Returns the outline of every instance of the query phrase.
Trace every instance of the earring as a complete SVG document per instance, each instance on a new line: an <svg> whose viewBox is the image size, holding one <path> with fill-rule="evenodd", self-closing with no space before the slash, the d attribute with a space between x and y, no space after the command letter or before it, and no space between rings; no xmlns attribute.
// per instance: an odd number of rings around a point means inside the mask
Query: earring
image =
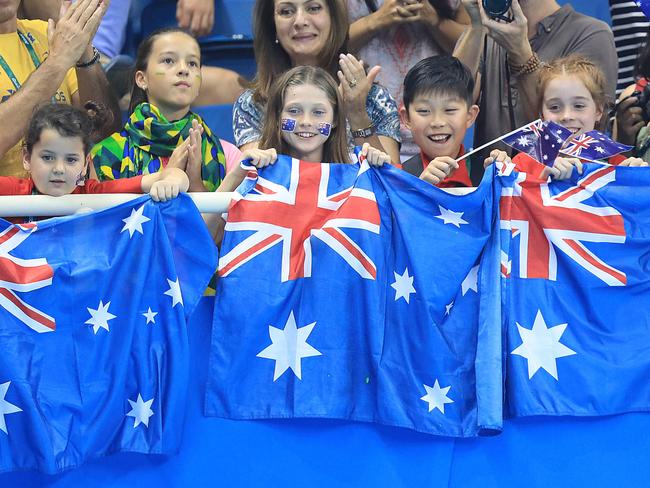
<svg viewBox="0 0 650 488"><path fill-rule="evenodd" d="M279 40L276 38L274 42L276 43L274 44L279 44Z"/></svg>

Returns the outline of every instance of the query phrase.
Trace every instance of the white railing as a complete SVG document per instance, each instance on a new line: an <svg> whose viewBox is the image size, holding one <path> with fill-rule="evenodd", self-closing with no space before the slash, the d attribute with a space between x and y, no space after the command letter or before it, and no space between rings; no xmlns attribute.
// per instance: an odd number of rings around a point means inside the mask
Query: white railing
<svg viewBox="0 0 650 488"><path fill-rule="evenodd" d="M39 216L44 217L68 215L85 211L99 210L120 204L142 196L138 194L77 194L58 197L42 195L26 195L0 196L0 217L18 217ZM193 192L188 194L202 213L221 213L226 212L231 200L233 193L225 192ZM475 188L452 188L444 190L450 193L461 195L471 192Z"/></svg>

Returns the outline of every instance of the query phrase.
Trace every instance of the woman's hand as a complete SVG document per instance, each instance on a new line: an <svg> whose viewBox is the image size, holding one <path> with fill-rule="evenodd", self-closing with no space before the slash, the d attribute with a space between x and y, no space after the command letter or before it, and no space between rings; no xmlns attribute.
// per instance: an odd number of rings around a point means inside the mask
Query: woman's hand
<svg viewBox="0 0 650 488"><path fill-rule="evenodd" d="M648 162L647 162L640 158L636 157L630 157L618 164L618 166L633 167L644 167L649 165Z"/></svg>
<svg viewBox="0 0 650 488"><path fill-rule="evenodd" d="M351 54L341 54L339 58L339 63L340 69L337 73L340 82L339 89L346 108L347 119L353 129L363 128L368 126L368 116L366 110L366 102L370 89L381 69L379 66L375 66L366 73L362 62L358 60Z"/></svg>
<svg viewBox="0 0 650 488"><path fill-rule="evenodd" d="M250 164L257 168L262 168L266 166L274 164L277 160L277 151L273 148L262 150L264 149L254 148L245 150L242 154L242 161L248 160Z"/></svg>
<svg viewBox="0 0 650 488"><path fill-rule="evenodd" d="M419 2L416 0L386 0L375 12L371 14L375 21L378 29L384 29L396 24L407 22L412 22L420 20L420 12L423 10L425 2L427 5L429 1Z"/></svg>
<svg viewBox="0 0 650 488"><path fill-rule="evenodd" d="M367 162L371 166L379 167L385 164L390 164L391 160L390 156L386 153L378 149L373 147L368 143L364 143L360 152L360 156L364 157Z"/></svg>
<svg viewBox="0 0 650 488"><path fill-rule="evenodd" d="M421 174L419 178L432 184L433 185L437 185L454 172L459 167L459 163L453 158L446 156L440 156L432 160Z"/></svg>
<svg viewBox="0 0 650 488"><path fill-rule="evenodd" d="M549 176L556 180L564 180L570 178L573 172L574 166L577 170L579 175L583 173L583 164L578 158L571 158L557 157L552 167L546 166L540 174L540 179L547 179Z"/></svg>
<svg viewBox="0 0 650 488"><path fill-rule="evenodd" d="M482 22L481 9L479 6L480 0L462 0L462 3L469 16L471 21L471 25L475 27L484 25Z"/></svg>

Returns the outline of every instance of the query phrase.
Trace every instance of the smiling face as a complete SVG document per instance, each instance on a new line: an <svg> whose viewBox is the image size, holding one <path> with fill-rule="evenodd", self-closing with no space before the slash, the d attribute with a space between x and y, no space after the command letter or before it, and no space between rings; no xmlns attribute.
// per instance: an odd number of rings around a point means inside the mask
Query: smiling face
<svg viewBox="0 0 650 488"><path fill-rule="evenodd" d="M311 84L290 86L285 90L284 103L281 115L281 119L292 119L296 121L292 131L282 130L282 139L291 148L290 155L306 161L321 162L323 155L323 146L329 137L319 132L320 124L330 124L334 127L334 110L331 102L324 91L320 88Z"/></svg>
<svg viewBox="0 0 650 488"><path fill-rule="evenodd" d="M136 84L146 92L149 102L159 108L162 114L170 121L177 120L185 115L198 95L201 84L200 51L198 44L195 39L188 35L180 32L172 32L157 36L153 43L145 71L136 71L135 78Z"/></svg>
<svg viewBox="0 0 650 488"><path fill-rule="evenodd" d="M542 115L545 120L550 120L563 126L575 133L580 133L593 130L601 118L603 113L602 108L597 106L590 92L580 78L575 75L562 75L554 78L549 81L544 92L542 104Z"/></svg>
<svg viewBox="0 0 650 488"><path fill-rule="evenodd" d="M468 107L467 102L457 96L443 93L420 94L415 97L409 106L408 110L402 107L400 111L405 124L411 131L415 142L425 155L430 159L441 156L457 157L467 129L472 125L478 113L478 107L474 105Z"/></svg>
<svg viewBox="0 0 650 488"><path fill-rule="evenodd" d="M274 0L275 10L274 16L277 39L290 58L294 66L301 65L316 65L319 57L326 48L330 33L331 25L331 17L325 0Z"/></svg>
<svg viewBox="0 0 650 488"><path fill-rule="evenodd" d="M79 180L86 174L86 161L83 142L80 137L63 137L55 129L45 128L41 133L38 141L33 145L31 154L24 154L23 166L30 174L36 188L42 195L59 196L70 194L76 187Z"/></svg>

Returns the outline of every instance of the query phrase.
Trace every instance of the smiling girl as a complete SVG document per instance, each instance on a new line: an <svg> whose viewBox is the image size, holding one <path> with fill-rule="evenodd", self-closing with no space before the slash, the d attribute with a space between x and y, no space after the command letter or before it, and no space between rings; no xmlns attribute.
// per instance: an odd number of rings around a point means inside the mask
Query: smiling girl
<svg viewBox="0 0 650 488"><path fill-rule="evenodd" d="M109 180L154 173L167 165L174 150L179 146L181 151L171 164L186 171L190 180L190 191L214 191L221 183L228 167L238 164L241 159L241 153L235 146L217 138L199 116L190 111L190 107L197 97L201 84L201 61L199 45L193 37L178 28L158 30L144 40L139 47L135 67L134 83L130 107L131 115L123 130L100 142L92 149L93 168L99 180ZM190 158L190 130L197 130L200 136L200 157Z"/></svg>

